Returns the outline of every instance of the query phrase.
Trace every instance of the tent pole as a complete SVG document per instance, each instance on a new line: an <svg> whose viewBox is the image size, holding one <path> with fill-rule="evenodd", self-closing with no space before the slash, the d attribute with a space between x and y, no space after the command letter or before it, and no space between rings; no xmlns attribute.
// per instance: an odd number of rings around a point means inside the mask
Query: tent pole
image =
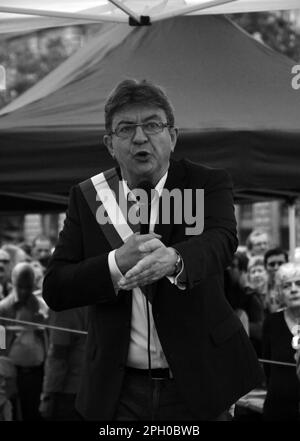
<svg viewBox="0 0 300 441"><path fill-rule="evenodd" d="M102 14L103 15L89 14L80 11L76 12L69 12L45 10L41 9L25 8L5 6L0 6L0 12L5 13L22 14L20 15L46 16L56 18L86 20L94 22L111 21L123 22L127 21L121 18L115 19L110 15ZM228 3L238 1L236 0L208 0L207 2L182 8L177 11L175 10L157 15L152 22L194 12L198 10L208 9L215 6L219 6ZM119 0L108 0L108 2L112 4L117 8L121 10L130 17L132 17L136 22L141 23L141 17Z"/></svg>
<svg viewBox="0 0 300 441"><path fill-rule="evenodd" d="M141 20L139 15L138 15L124 4L117 0L108 0L108 1L128 15L128 16L133 18L136 22L140 23Z"/></svg>
<svg viewBox="0 0 300 441"><path fill-rule="evenodd" d="M208 0L207 2L190 5L177 10L175 9L171 10L167 12L157 13L157 15L151 16L151 22L154 22L166 19L177 16L189 14L202 10L208 9L212 7L219 6L221 6L227 3L233 2L238 0Z"/></svg>
<svg viewBox="0 0 300 441"><path fill-rule="evenodd" d="M294 262L295 258L296 238L296 214L295 216L296 210L296 202L297 201L293 200L289 202L288 208L289 228L289 242L290 262Z"/></svg>
<svg viewBox="0 0 300 441"><path fill-rule="evenodd" d="M122 18L118 16L117 20L110 15L104 14L88 14L80 11L77 13L72 12L54 11L48 10L27 8L23 8L4 6L0 6L0 13L4 13L25 15L56 18L64 19L81 20L90 21L96 23L105 21L112 22L127 22L127 17ZM134 17L137 16L133 13ZM138 21L140 18L138 16Z"/></svg>

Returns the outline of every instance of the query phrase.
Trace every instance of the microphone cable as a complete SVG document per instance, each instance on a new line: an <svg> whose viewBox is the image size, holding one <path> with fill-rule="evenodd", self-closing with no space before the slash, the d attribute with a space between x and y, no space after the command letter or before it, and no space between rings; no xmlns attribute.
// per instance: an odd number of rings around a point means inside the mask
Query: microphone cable
<svg viewBox="0 0 300 441"><path fill-rule="evenodd" d="M149 382L150 399L150 403L151 419L153 422L154 418L153 396L154 392L153 383L151 372L151 334L150 323L151 325L150 318L150 305L149 307L150 302L149 297L151 286L147 285L144 288L144 292L146 300L147 325L147 346ZM138 188L142 189L146 192L147 196L147 223L140 223L140 234L147 234L150 232L151 210L151 201L152 203L151 193L152 187L149 181L144 181L139 184Z"/></svg>
<svg viewBox="0 0 300 441"><path fill-rule="evenodd" d="M151 349L150 347L151 343L151 339L150 318L150 311L149 302L150 304L149 297L149 290L147 286L145 291L146 297L147 322L147 344L148 364L148 372L150 391L150 401L151 417L151 421L155 420L154 419L153 397L153 393L154 393L152 377L151 372Z"/></svg>

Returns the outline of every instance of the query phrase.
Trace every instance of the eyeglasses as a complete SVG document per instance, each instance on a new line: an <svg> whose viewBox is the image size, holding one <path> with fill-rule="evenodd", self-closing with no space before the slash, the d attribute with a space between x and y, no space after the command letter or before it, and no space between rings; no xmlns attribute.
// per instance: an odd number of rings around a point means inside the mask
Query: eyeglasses
<svg viewBox="0 0 300 441"><path fill-rule="evenodd" d="M297 288L300 288L300 279L293 281L287 281L282 283L282 288L285 289L291 289L294 284Z"/></svg>
<svg viewBox="0 0 300 441"><path fill-rule="evenodd" d="M267 262L267 266L274 267L277 265L280 266L286 262L280 261L273 261L271 262Z"/></svg>
<svg viewBox="0 0 300 441"><path fill-rule="evenodd" d="M153 121L149 121L149 122L134 124L136 123L124 124L120 124L115 130L110 132L111 134L115 135L120 138L125 139L131 138L135 135L136 129L137 127L141 127L143 131L146 135L154 135L162 132L166 127L170 127L170 125L166 123Z"/></svg>

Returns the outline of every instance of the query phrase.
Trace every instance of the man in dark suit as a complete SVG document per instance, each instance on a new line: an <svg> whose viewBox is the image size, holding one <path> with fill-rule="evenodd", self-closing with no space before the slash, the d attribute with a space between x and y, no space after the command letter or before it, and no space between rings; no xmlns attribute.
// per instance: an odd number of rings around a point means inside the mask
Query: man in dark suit
<svg viewBox="0 0 300 441"><path fill-rule="evenodd" d="M223 271L231 262L237 243L231 181L225 171L204 167L185 160L177 162L170 159L176 143L177 137L172 106L162 89L147 81L126 80L119 84L109 97L105 107L106 131L104 143L120 167L100 174L72 188L66 221L44 281L44 297L51 309L58 310L89 305L89 319L86 357L77 401L78 409L85 419L98 420L208 420L223 419L223 413L240 397L256 386L261 378L257 359L242 325L225 299L223 287ZM131 214L143 209L134 191L145 180L156 192L151 192L149 232L139 232ZM179 207L169 203L163 196L175 189L186 198ZM200 197L199 189L204 189L204 231L198 229ZM125 213L123 200L131 204ZM185 216L190 205L193 209L189 216ZM193 190L187 197L184 193L186 189ZM194 226L189 220L194 215ZM178 222L180 211L183 216Z"/></svg>

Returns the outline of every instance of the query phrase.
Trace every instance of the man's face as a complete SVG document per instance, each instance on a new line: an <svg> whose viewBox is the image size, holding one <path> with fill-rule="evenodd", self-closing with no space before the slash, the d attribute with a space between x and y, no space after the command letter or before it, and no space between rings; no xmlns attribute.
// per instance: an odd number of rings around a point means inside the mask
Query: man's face
<svg viewBox="0 0 300 441"><path fill-rule="evenodd" d="M284 254L279 254L277 255L271 255L271 256L267 258L266 264L266 268L269 275L272 280L274 280L274 277L277 271L282 264L286 263L286 260Z"/></svg>
<svg viewBox="0 0 300 441"><path fill-rule="evenodd" d="M137 127L133 135L125 139L119 137L114 134L104 136L104 142L110 153L116 160L120 166L123 178L128 182L129 187L134 188L143 180L149 180L154 187L168 169L170 156L175 146L177 138L177 129L166 127L159 133L148 135L144 133L142 127ZM167 123L167 118L164 110L157 107L151 107L144 105L135 105L133 106L126 106L114 114L112 122L112 131L125 124L138 124L152 121L162 123Z"/></svg>
<svg viewBox="0 0 300 441"><path fill-rule="evenodd" d="M49 240L37 240L34 247L32 251L33 256L36 260L40 260L43 261L43 260L48 258L51 254L51 244Z"/></svg>
<svg viewBox="0 0 300 441"><path fill-rule="evenodd" d="M256 236L252 237L251 241L252 243L252 247L251 252L252 256L261 255L265 255L263 254L267 251L268 245L268 235L264 233L263 234Z"/></svg>

